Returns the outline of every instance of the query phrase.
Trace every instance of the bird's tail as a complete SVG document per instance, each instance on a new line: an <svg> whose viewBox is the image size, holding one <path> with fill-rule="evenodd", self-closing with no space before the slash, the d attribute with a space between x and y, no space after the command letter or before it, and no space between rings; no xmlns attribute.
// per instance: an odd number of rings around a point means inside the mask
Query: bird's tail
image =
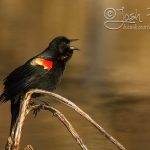
<svg viewBox="0 0 150 150"><path fill-rule="evenodd" d="M16 122L19 115L20 103L20 98L16 100L11 100L11 121L10 132L10 134Z"/></svg>
<svg viewBox="0 0 150 150"><path fill-rule="evenodd" d="M11 132L16 122L19 115L19 111L20 107L21 96L16 96L18 97L12 98L8 97L7 93L5 93L5 90L0 96L0 103L3 103L9 101L7 100L11 100L11 120L10 133L11 135Z"/></svg>

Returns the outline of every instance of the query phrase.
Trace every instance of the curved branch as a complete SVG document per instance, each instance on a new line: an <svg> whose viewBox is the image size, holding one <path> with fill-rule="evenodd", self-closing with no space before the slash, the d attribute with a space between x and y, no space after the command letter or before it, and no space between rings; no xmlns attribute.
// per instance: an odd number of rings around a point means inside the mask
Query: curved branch
<svg viewBox="0 0 150 150"><path fill-rule="evenodd" d="M113 137L106 131L97 123L87 114L75 104L68 99L61 96L55 93L43 90L38 89L35 89L31 90L27 93L32 93L30 94L37 93L46 94L51 96L55 98L60 102L68 106L74 110L78 113L85 118L94 126L110 141L119 149L122 150L126 150L126 148Z"/></svg>
<svg viewBox="0 0 150 150"><path fill-rule="evenodd" d="M41 105L36 105L31 108L35 109L39 107L41 107L41 109L46 110L47 110L53 113L54 115L55 116L65 125L68 130L72 135L73 137L79 145L83 150L88 150L86 146L83 142L79 135L78 134L70 123L66 118L60 111L55 108L45 104Z"/></svg>
<svg viewBox="0 0 150 150"><path fill-rule="evenodd" d="M29 102L30 98L31 100L32 93L26 93L26 94L23 101L22 102L20 106L20 110L18 118L13 128L10 136L7 141L7 143L5 149L8 150L17 150L19 149L19 145L22 131L23 124L26 116L29 112L28 106Z"/></svg>
<svg viewBox="0 0 150 150"><path fill-rule="evenodd" d="M49 110L50 111L66 126L68 130L72 135L76 141L83 150L88 150L86 146L83 142L82 140L78 134L70 123L62 113L53 107L52 107L47 104L36 105L30 106L29 104L29 100L30 100L33 93L27 92L29 93L26 93L25 97L21 104L20 109L20 111L19 116L15 125L12 131L11 135L8 139L7 144L5 149L8 150L17 150L19 149L19 145L21 137L22 129L26 116L28 115L31 110L34 110L38 108L45 110ZM32 146L28 146L24 149L29 149L33 150Z"/></svg>
<svg viewBox="0 0 150 150"><path fill-rule="evenodd" d="M126 150L126 148L122 145L114 138L108 133L97 123L87 114L76 105L74 103L67 99L57 94L43 90L37 89L33 89L26 93L25 97L20 107L20 113L16 124L12 132L11 137L11 141L9 137L7 145L11 147L10 150L17 150L19 149L19 145L21 134L23 123L27 114L33 109L29 108L28 109L29 100L30 100L33 93L47 94L48 95L54 97L60 102L68 106L74 110L78 113L85 118L93 125L110 141L119 149L122 150ZM71 125L68 120L66 124L66 118L64 123L64 115L60 115L60 112L54 108L49 106L50 105L42 105L42 107L45 106L44 109L46 109L56 113L58 118L62 121L74 137L77 140L78 144L82 144L82 146L80 145L82 149L87 150L86 146L83 143L81 139L80 141L76 138L78 137L77 132L75 135L75 131L74 129L70 129ZM9 150L8 148L7 150ZM49 107L46 107L47 106Z"/></svg>

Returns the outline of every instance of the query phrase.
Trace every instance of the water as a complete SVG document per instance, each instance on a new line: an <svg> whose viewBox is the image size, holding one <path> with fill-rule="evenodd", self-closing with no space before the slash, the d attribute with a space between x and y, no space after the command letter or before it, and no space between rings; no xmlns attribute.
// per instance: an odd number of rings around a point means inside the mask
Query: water
<svg viewBox="0 0 150 150"><path fill-rule="evenodd" d="M149 130L150 122L150 93L150 68L149 66L150 62L149 57L150 53L149 48L149 30L142 31L124 30L110 31L104 27L104 18L103 13L106 7L110 7L110 3L104 3L100 1L90 1L78 0L74 2L65 0L59 1L51 1L45 0L36 3L33 1L20 1L16 0L12 2L11 1L1 0L0 5L1 32L0 39L0 91L2 91L2 81L5 76L16 67L23 63L31 57L38 53L47 46L50 39L57 35L64 35L75 38L80 38L80 42L73 44L82 50L74 54L73 58L69 63L61 83L55 92L70 99L78 105L103 127L113 136L121 142L127 149L132 150L150 149L150 142L149 144L150 134ZM45 150L49 149L60 150L76 150L80 148L61 122L48 112L40 112L36 119L30 114L25 123L21 140L21 148L23 148L30 143L36 150L40 149ZM45 100L52 102L52 105L62 111L73 125L89 149L94 150L111 150L116 148L87 121L68 108L57 102L50 100L46 97ZM3 149L9 132L10 116L9 102L0 106L0 149ZM136 2L131 2L130 9L125 5L127 10L134 11L136 7L141 12L144 23L149 23L149 19L143 17L147 10L147 5L140 1ZM115 1L115 7L120 8L119 4L122 6L125 2Z"/></svg>
<svg viewBox="0 0 150 150"><path fill-rule="evenodd" d="M66 77L57 91L64 96L69 98L77 104L103 127L112 135L116 138L129 149L142 149L142 145L145 144L145 146L148 150L149 144L145 139L149 139L149 126L150 124L148 116L149 116L149 97L140 96L131 96L123 95L125 96L117 95L102 95L98 92L100 88L98 83L95 89L94 86L95 93L90 93L90 86L88 89L87 83L82 79L76 79L72 78L68 79ZM73 149L73 150L80 149L70 134L65 128L63 124L58 121L51 113L47 112L42 112L34 119L31 114L26 121L23 131L23 134L21 142L21 147L25 147L25 145L30 144L36 149L55 149L57 150L62 149L66 150ZM104 137L90 124L84 119L80 116L76 114L71 110L66 107L57 103L52 102L52 105L59 109L66 115L85 142L89 149L97 150L100 149L117 149ZM8 104L1 105L0 114L0 133L1 145L4 146L8 134L9 124L9 108ZM44 98L48 101L48 97Z"/></svg>

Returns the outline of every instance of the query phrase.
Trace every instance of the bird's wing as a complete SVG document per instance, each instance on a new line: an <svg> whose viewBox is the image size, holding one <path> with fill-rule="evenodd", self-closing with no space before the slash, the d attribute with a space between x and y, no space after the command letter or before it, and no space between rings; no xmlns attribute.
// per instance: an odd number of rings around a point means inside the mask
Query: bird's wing
<svg viewBox="0 0 150 150"><path fill-rule="evenodd" d="M53 63L50 61L42 59L37 60L37 58L36 58L31 61L26 63L18 68L8 75L4 81L4 93L2 94L6 101L17 94L23 91L27 91L31 86L32 88L32 84L34 84L39 81L39 79L46 75L49 71L50 72L53 66Z"/></svg>

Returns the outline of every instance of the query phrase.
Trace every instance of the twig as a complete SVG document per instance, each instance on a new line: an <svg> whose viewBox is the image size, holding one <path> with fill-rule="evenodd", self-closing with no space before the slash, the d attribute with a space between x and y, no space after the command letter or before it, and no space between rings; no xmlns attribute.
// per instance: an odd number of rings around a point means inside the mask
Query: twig
<svg viewBox="0 0 150 150"><path fill-rule="evenodd" d="M45 90L35 89L33 90L31 90L27 93L37 93L46 94L56 98L56 100L57 100L62 103L68 106L74 110L78 113L85 118L93 125L110 141L119 149L122 150L126 150L126 148L113 137L106 131L97 123L87 114L82 110L75 104L68 99L61 96L55 93L46 91Z"/></svg>
<svg viewBox="0 0 150 150"><path fill-rule="evenodd" d="M78 134L70 123L62 113L56 109L52 107L47 104L39 105L34 105L30 107L29 106L29 100L30 100L33 93L29 92L27 93L26 94L24 100L22 102L20 109L20 113L16 123L12 131L11 135L8 139L7 146L6 145L6 150L17 150L19 149L19 145L22 131L22 129L25 119L27 115L30 111L38 108L39 107L44 110L48 110L52 112L67 128L68 130L72 135L79 145L83 150L88 150L86 146L83 142L79 135ZM27 146L25 149L33 150L32 146Z"/></svg>
<svg viewBox="0 0 150 150"><path fill-rule="evenodd" d="M27 145L24 149L25 150L34 150L32 146L31 145Z"/></svg>
<svg viewBox="0 0 150 150"><path fill-rule="evenodd" d="M87 114L76 105L74 103L67 99L57 94L43 90L35 89L34 90L30 90L30 91L26 93L25 97L21 105L20 110L21 110L16 124L14 128L14 133L12 132L11 136L11 140L9 139L8 145L12 145L11 146L12 149L7 149L10 150L17 150L19 149L19 145L23 123L27 114L29 113L31 109L27 108L32 95L34 93L46 94L56 98L56 100L57 100L62 103L68 106L74 110L78 113L85 118L93 125L108 139L119 149L122 150L126 150L126 148L122 145L114 138L108 133L98 124ZM68 127L70 127L70 123L68 121L65 125L75 138L74 133L71 131L75 131L73 128L73 130ZM62 122L62 115L60 116L58 115L59 113L59 111L58 111L57 116ZM57 112L57 110L55 108L53 111L53 112ZM80 142L76 139L79 145L81 141L82 143L82 139ZM52 107L48 109L51 110L53 109ZM83 150L83 144L82 146L80 145L82 148ZM84 150L86 150L86 145L85 148Z"/></svg>
<svg viewBox="0 0 150 150"><path fill-rule="evenodd" d="M43 105L36 105L31 108L35 109L39 107L41 107L41 109L46 110L47 110L53 113L54 115L55 116L65 125L68 130L72 135L73 137L79 145L83 150L88 150L86 146L83 142L79 135L78 134L70 123L66 118L60 111L55 108L45 104Z"/></svg>
<svg viewBox="0 0 150 150"><path fill-rule="evenodd" d="M24 99L21 104L20 109L19 115L15 125L14 125L13 129L11 133L11 135L8 139L7 144L5 149L8 150L17 150L19 149L19 145L22 131L23 124L26 116L29 112L28 106L29 102L30 98L31 100L32 93L26 93L25 97L24 98Z"/></svg>

